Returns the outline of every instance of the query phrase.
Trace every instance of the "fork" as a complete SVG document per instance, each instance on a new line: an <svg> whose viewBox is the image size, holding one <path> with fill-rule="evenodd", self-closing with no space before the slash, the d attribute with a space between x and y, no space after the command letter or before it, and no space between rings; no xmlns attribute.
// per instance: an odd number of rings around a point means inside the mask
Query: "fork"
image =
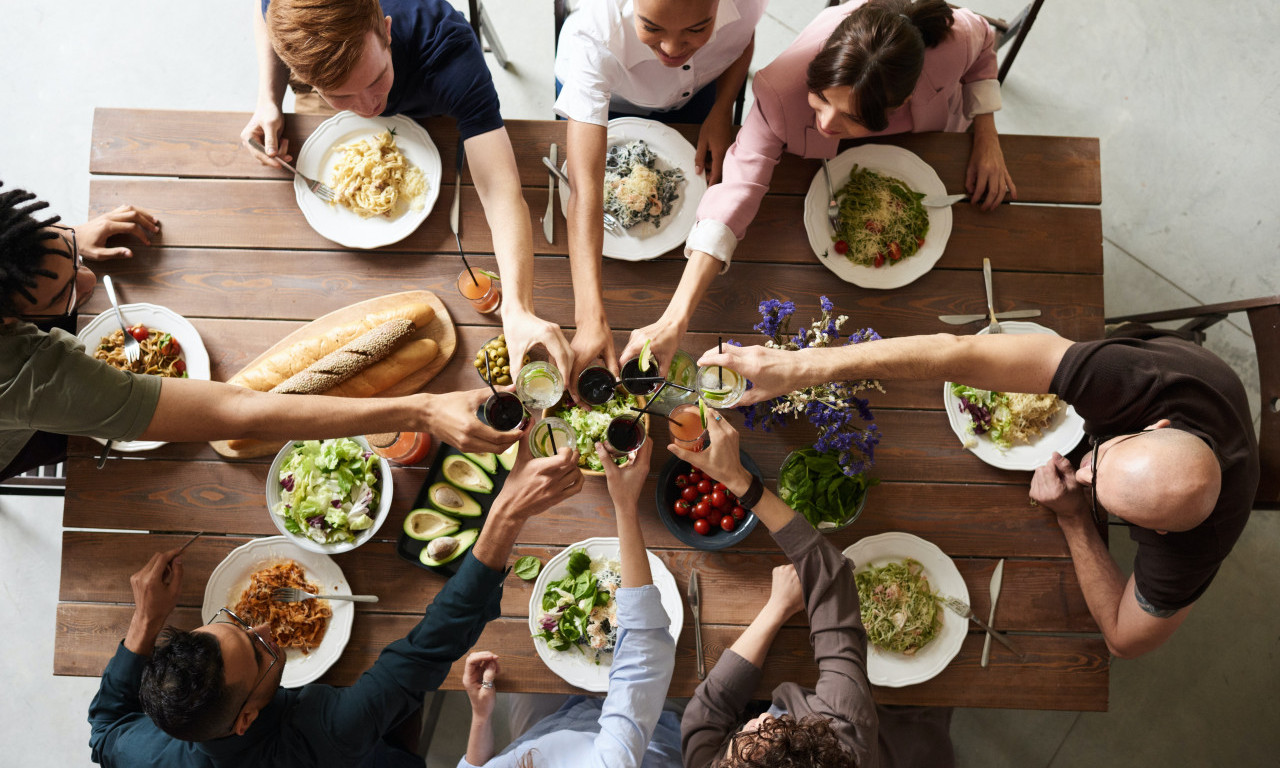
<svg viewBox="0 0 1280 768"><path fill-rule="evenodd" d="M990 320L991 321L987 328L987 334L999 334L1004 331L996 317L994 308L992 282L992 272L989 258L983 258L983 271L987 303Z"/></svg>
<svg viewBox="0 0 1280 768"><path fill-rule="evenodd" d="M572 191L568 176L557 166L551 162L549 158L543 157L541 162L559 179L565 190L572 194ZM621 235L623 230L616 218L607 212L603 212L603 217L602 219L604 228L614 235Z"/></svg>
<svg viewBox="0 0 1280 768"><path fill-rule="evenodd" d="M325 202L333 202L336 197L334 190L317 180L312 179L301 173L294 167L279 157L275 157L274 159L301 179L310 191ZM266 155L266 150L262 144L251 137L248 142L252 148Z"/></svg>
<svg viewBox="0 0 1280 768"><path fill-rule="evenodd" d="M124 350L125 356L130 365L137 363L141 355L141 346L135 337L129 332L121 311L110 275L104 275L103 281L111 304L114 309L124 337Z"/></svg>
<svg viewBox="0 0 1280 768"><path fill-rule="evenodd" d="M827 211L827 216L832 228L833 232L839 231L839 204L836 198L836 192L831 177L827 160L823 158L822 163L823 172L826 180L830 196Z"/></svg>
<svg viewBox="0 0 1280 768"><path fill-rule="evenodd" d="M335 600L356 602L377 603L379 599L376 595L335 595L331 594L320 596L306 592L296 588L286 587L272 590L271 600L283 602L301 602L306 600L315 599Z"/></svg>
<svg viewBox="0 0 1280 768"><path fill-rule="evenodd" d="M975 615L970 606L957 598L935 594L936 599L943 603L949 609L959 615L972 621L1012 652L1021 660L1025 658L1021 652L1011 643L1005 635L995 630Z"/></svg>

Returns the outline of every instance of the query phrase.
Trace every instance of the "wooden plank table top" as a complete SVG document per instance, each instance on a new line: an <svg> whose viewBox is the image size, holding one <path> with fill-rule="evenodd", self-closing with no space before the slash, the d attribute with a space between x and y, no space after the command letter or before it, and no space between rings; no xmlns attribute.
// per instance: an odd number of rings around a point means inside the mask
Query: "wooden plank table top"
<svg viewBox="0 0 1280 768"><path fill-rule="evenodd" d="M91 162L91 215L127 202L153 211L164 229L153 248L136 247L134 259L94 265L114 277L124 302L150 302L179 309L199 330L210 354L213 379L224 380L273 343L311 319L360 300L414 288L436 291L457 323L459 353L426 391L479 387L469 353L498 332L495 318L478 315L452 288L458 269L446 200L409 239L373 252L347 250L314 234L298 210L288 175L257 165L237 143L246 114L98 108L95 112ZM983 634L973 630L950 666L927 684L875 690L883 703L1086 710L1107 708L1109 655L1083 600L1064 541L1050 512L1027 505L1028 473L993 469L959 447L942 410L941 382L889 382L871 398L883 436L874 472L881 480L858 523L829 537L841 548L871 534L906 530L936 543L956 561L979 615L988 613L987 583L998 559L1008 559L995 626L1011 631L1026 657L1020 661L996 645L988 670L978 666ZM716 335L756 343L757 304L766 297L794 300L798 323L818 314L818 295L828 295L855 327L872 326L884 336L977 330L942 325L936 315L984 312L981 260L990 257L996 270L997 309L1040 308L1041 323L1074 340L1101 337L1103 312L1099 149L1097 139L1002 135L1001 142L1021 200L987 214L956 205L953 232L937 267L904 289L872 292L842 282L816 262L808 247L801 218L803 196L818 164L787 155L729 273L717 279L695 315L682 347L695 354L715 344ZM207 577L228 552L252 537L276 534L262 499L270 458L225 461L204 444L175 444L110 462L111 474L94 470L97 443L71 439L55 657L56 674L99 675L125 631L132 609L128 578L154 551L177 545L186 530L210 533L184 554L186 577L173 625L195 627ZM392 516L371 543L335 558L355 591L378 593L381 603L359 606L347 652L322 680L349 684L416 621L444 581L397 558L393 542L426 474L425 465L395 469ZM770 569L784 558L762 525L732 552L702 552L688 548L667 531L651 508L642 523L647 545L671 570L683 592L693 567L702 576L705 650L711 666L755 615L768 591ZM565 143L562 121L508 121L534 228L536 311L572 332L573 306L564 224L557 207L556 244L546 244L538 218L546 203L546 176L539 160L551 142ZM608 262L604 271L604 300L620 347L632 327L649 322L663 311L684 265L677 250L649 263ZM502 653L507 690L555 692L572 690L540 662L527 635L529 584L512 575L506 580L501 617L487 627L478 645ZM550 557L573 540L616 534L604 481L591 478L581 494L527 523L515 553ZM769 656L758 696L787 680L811 686L817 677L803 617L783 628ZM971 138L964 134L913 134L882 139L917 153L936 169L950 193L961 191ZM784 455L814 438L806 424L768 433L743 432L743 444L773 483ZM491 238L475 191L464 174L462 236L473 265L495 269ZM696 685L691 617L686 616L670 695L689 696ZM452 185L456 131L451 121L424 121L443 158L444 184ZM291 146L299 147L323 118L289 115L285 127ZM85 319L108 306L96 293L84 310ZM642 499L653 498L659 454ZM460 662L445 687L460 688ZM664 446L665 426L655 423L653 437Z"/></svg>

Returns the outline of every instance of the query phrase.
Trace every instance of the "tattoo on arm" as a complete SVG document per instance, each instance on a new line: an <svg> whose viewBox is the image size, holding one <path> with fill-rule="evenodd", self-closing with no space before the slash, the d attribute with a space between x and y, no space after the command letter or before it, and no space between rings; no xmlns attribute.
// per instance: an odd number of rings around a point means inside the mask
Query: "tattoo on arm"
<svg viewBox="0 0 1280 768"><path fill-rule="evenodd" d="M1168 618L1177 613L1177 609L1161 609L1151 604L1140 592L1135 582L1134 589L1134 595L1137 602L1141 609L1148 614L1158 618Z"/></svg>

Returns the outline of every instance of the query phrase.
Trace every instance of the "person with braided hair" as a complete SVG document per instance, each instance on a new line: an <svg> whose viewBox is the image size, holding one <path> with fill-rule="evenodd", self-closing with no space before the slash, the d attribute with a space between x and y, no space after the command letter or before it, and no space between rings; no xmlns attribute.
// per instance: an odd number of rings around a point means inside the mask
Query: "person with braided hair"
<svg viewBox="0 0 1280 768"><path fill-rule="evenodd" d="M148 245L160 231L160 222L146 211L127 205L75 227L64 226L58 216L37 216L49 206L24 189L0 190L0 480L65 459L68 434L114 440L203 441L242 438L265 440L317 439L375 432L426 431L472 452L503 451L517 436L485 426L471 415L489 394L487 389L391 398L335 398L322 396L269 394L219 382L151 376L120 370L87 354L74 334L77 308L90 298L97 278L85 262L133 256L128 246L107 247L108 238L129 235Z"/></svg>

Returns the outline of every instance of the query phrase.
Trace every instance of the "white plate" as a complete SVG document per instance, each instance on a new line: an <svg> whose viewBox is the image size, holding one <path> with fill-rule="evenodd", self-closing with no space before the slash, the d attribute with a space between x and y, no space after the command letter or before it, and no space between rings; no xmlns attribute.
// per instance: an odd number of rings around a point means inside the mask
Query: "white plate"
<svg viewBox="0 0 1280 768"><path fill-rule="evenodd" d="M551 650L543 639L534 637L533 642L538 654L549 668L568 683L591 692L606 692L608 688L608 677L613 657L612 653L600 654L598 665L577 649L561 652ZM541 601L548 583L563 578L566 573L569 552L580 547L595 561L599 559L619 559L619 540L615 537L587 539L568 546L544 565L535 582L529 605L529 624L531 635L542 630L537 621L542 612ZM678 641L683 625L684 607L680 591L673 576L664 563L651 553L647 553L654 584L659 588L662 606L670 619L669 632Z"/></svg>
<svg viewBox="0 0 1280 768"><path fill-rule="evenodd" d="M252 573L279 562L293 560L303 569L306 579L318 586L322 594L351 595L351 590L339 566L328 556L299 549L286 537L276 536L251 541L235 549L215 568L206 585L201 615L205 624L210 623L223 606L233 609L248 584ZM349 640L354 614L353 603L330 601L332 614L325 635L318 648L305 655L299 649L286 649L286 664L281 684L289 689L314 682L337 661Z"/></svg>
<svg viewBox="0 0 1280 768"><path fill-rule="evenodd" d="M944 251L952 226L951 208L926 208L929 219L929 230L924 244L916 254L896 264L887 263L879 268L857 265L832 250L834 232L826 215L830 194L823 174L820 169L812 181L805 199L804 222L810 245L820 262L843 280L864 288L889 289L904 287L930 271ZM895 146L871 144L850 148L828 162L833 183L838 191L848 179L855 164L873 171L899 179L914 191L928 195L946 195L945 186L933 168L912 152Z"/></svg>
<svg viewBox="0 0 1280 768"><path fill-rule="evenodd" d="M984 462L1001 469L1032 471L1047 463L1054 452L1065 456L1077 446L1084 437L1084 421L1069 404L1055 416L1047 429L1030 444L1018 443L1007 449L1002 448L986 435L974 435L969 430L971 418L960 409L960 401L951 391L951 382L944 382L943 399L950 426L962 444ZM1001 321L1004 334L1039 334L1058 335L1055 331L1033 322ZM984 334L988 331L984 328L977 333Z"/></svg>
<svg viewBox="0 0 1280 768"><path fill-rule="evenodd" d="M415 121L403 116L364 118L350 112L342 112L325 121L308 137L297 157L296 167L303 175L325 182L340 158L335 148L394 127L396 144L409 163L418 167L426 177L427 189L422 209L417 211L410 209L393 219L380 216L362 218L341 204L331 205L310 192L301 180L295 176L294 187L299 207L314 230L324 237L349 248L372 249L400 241L415 231L429 215L439 195L442 178L442 164L439 152L424 128Z"/></svg>
<svg viewBox="0 0 1280 768"><path fill-rule="evenodd" d="M121 304L121 311L127 325L141 324L147 327L170 333L182 347L189 379L210 380L210 363L207 351L198 332L192 324L180 315L164 307L147 303ZM114 310L108 310L93 319L78 332L77 336L84 345L86 353L92 356L102 338L120 328ZM112 443L112 451L125 453L151 450L167 443L159 441L117 442ZM92 438L101 444L106 444L106 439Z"/></svg>
<svg viewBox="0 0 1280 768"><path fill-rule="evenodd" d="M694 171L696 149L678 131L662 123L635 117L623 117L609 121L607 143L609 147L637 140L644 140L658 157L657 166L659 170L682 169L685 177L671 213L662 219L660 228L649 222L639 223L617 235L604 230L603 255L624 261L641 261L655 258L683 245L694 225L698 204L707 187L705 179ZM567 215L569 192L562 182L559 187L562 214ZM567 160L561 167L567 172Z"/></svg>
<svg viewBox="0 0 1280 768"><path fill-rule="evenodd" d="M864 538L845 549L843 555L853 563L855 573L910 557L921 563L932 590L936 593L970 602L967 587L954 562L934 544L911 534L900 532L890 532ZM958 653L968 632L969 622L939 605L943 621L942 629L934 639L911 656L883 650L868 642L868 676L871 684L889 687L903 687L927 681L941 672Z"/></svg>

